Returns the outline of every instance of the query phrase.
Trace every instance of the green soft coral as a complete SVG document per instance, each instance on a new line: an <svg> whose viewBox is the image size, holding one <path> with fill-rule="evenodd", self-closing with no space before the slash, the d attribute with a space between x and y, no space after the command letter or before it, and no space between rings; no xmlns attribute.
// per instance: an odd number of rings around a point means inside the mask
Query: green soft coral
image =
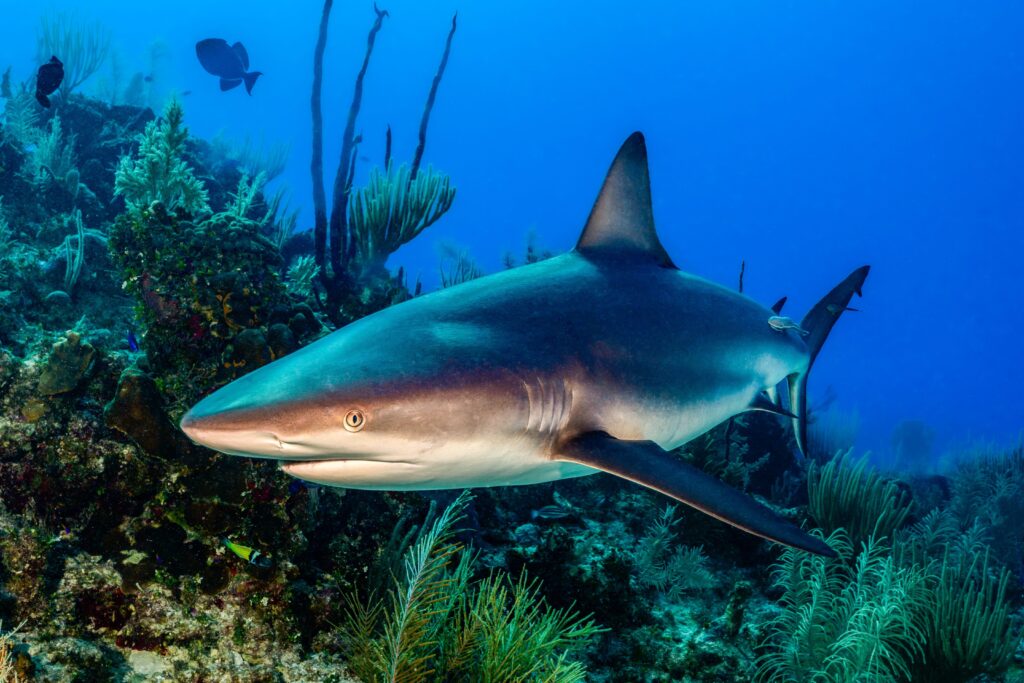
<svg viewBox="0 0 1024 683"><path fill-rule="evenodd" d="M922 615L927 596L925 578L920 568L901 568L878 541L869 538L860 553L855 552L845 532L840 529L829 535L826 541L839 555L834 559L819 557L790 548L784 551L774 570L775 584L784 590L781 614L771 623L772 631L766 644L767 652L759 658L757 680L773 683L874 681L880 683L907 680L914 661L922 656L923 623Z"/></svg>
<svg viewBox="0 0 1024 683"><path fill-rule="evenodd" d="M115 193L123 197L130 212L140 216L153 202L160 201L168 211L180 210L192 215L210 212L207 190L184 159L185 145L189 135L188 130L183 124L183 110L178 100L172 100L166 109L163 121L150 121L139 140L139 150L135 156L126 156L121 159L115 174Z"/></svg>
<svg viewBox="0 0 1024 683"><path fill-rule="evenodd" d="M847 451L823 465L811 462L808 472L808 509L811 516L827 534L841 528L847 532L854 547L858 547L870 537L880 538L889 537L904 524L911 510L911 497L900 490L896 482L882 476L869 466L866 456L854 462Z"/></svg>
<svg viewBox="0 0 1024 683"><path fill-rule="evenodd" d="M429 167L412 177L410 167L404 164L396 168L389 163L385 171L373 168L366 187L352 190L349 196L348 221L355 244L357 259L365 269L382 266L387 257L442 217L452 206L456 192L448 176Z"/></svg>
<svg viewBox="0 0 1024 683"><path fill-rule="evenodd" d="M352 601L344 630L349 644L351 668L362 680L412 683L422 681L547 681L551 683L573 683L585 679L584 667L568 658L570 653L600 631L589 618L581 617L571 610L550 609L539 593L539 585L523 577L510 585L504 576L497 574L478 582L471 582L474 554L462 548L455 539L456 526L463 518L470 496L464 492L405 552L404 561L386 600Z"/></svg>
<svg viewBox="0 0 1024 683"><path fill-rule="evenodd" d="M922 681L926 683L964 683L983 673L998 675L1007 669L1019 640L1019 630L1011 621L1007 590L1010 573L990 560L989 528L977 519L965 526L948 510L932 510L911 528L898 529L906 515L906 503L900 490L861 462L851 469L842 458L809 478L812 517L838 525L826 539L839 556L830 560L787 548L775 568L775 584L783 590L780 615L773 621L758 662L757 680L773 683L807 681L850 683L862 681ZM855 545L841 524L849 524L867 536ZM857 514L851 508L856 501L863 508ZM810 533L824 537L819 529Z"/></svg>

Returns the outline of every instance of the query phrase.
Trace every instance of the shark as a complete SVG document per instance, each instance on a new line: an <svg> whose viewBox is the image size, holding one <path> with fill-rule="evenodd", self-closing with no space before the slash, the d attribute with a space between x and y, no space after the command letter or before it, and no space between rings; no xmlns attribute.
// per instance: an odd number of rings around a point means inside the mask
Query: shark
<svg viewBox="0 0 1024 683"><path fill-rule="evenodd" d="M781 302L771 309L740 293L678 269L664 248L655 229L647 149L642 133L631 134L615 156L576 247L567 253L413 298L352 323L209 394L184 415L179 426L194 442L230 455L278 460L286 474L321 485L378 490L423 490L532 484L605 472L659 492L747 532L812 553L834 556L831 548L754 498L686 463L671 451L747 410L770 411L792 422L801 451L807 444L807 376L823 343L854 295L860 295L869 267L858 268L824 296L799 323L778 324Z"/></svg>

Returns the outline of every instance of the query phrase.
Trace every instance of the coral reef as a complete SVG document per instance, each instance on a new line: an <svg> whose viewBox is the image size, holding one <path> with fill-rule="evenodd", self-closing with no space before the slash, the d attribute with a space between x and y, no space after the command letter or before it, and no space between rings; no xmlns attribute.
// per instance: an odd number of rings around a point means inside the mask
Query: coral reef
<svg viewBox="0 0 1024 683"><path fill-rule="evenodd" d="M351 601L344 630L351 649L350 664L363 681L420 681L443 680L490 681L542 680L563 683L583 680L585 670L580 663L568 661L564 650L585 641L600 631L589 618L582 618L567 610L549 609L539 595L537 584L522 579L508 587L501 575L493 575L474 584L470 581L475 558L454 540L454 528L461 520L469 498L465 493L451 504L404 554L404 561L386 598L380 602L371 594L368 604Z"/></svg>
<svg viewBox="0 0 1024 683"><path fill-rule="evenodd" d="M971 455L943 474L880 473L850 454L857 420L819 410L812 431L822 445L806 463L798 459L788 427L771 414L737 416L679 450L679 457L752 494L833 544L839 557L827 559L780 549L613 477L601 476L463 495L329 490L287 478L272 463L218 455L191 445L175 426L183 410L205 392L302 347L330 328L420 293L386 268L387 256L447 214L456 194L449 176L422 165L428 124L455 35L454 19L420 121L416 151L408 165L392 160L389 126L383 163L356 184L362 81L387 12L377 10L345 128L330 217L323 184L320 98L323 54L332 2L325 2L313 84L315 225L299 231L283 190L266 189L285 163L283 148L208 142L189 135L181 100L172 100L159 116L143 105L152 95L139 72L127 84L114 77L101 100L82 93L109 51L103 27L53 16L42 28L40 50L59 45L72 76L51 109L43 109L10 71L3 77L0 135L0 681L340 681L406 680L517 681L998 681L1020 676L1024 573L1024 459L1021 448ZM441 277L446 287L481 275L470 254L451 249ZM898 441L903 460L920 460L928 430L907 422ZM550 256L531 240L521 261L532 263ZM250 562L227 546L257 549L263 562Z"/></svg>
<svg viewBox="0 0 1024 683"><path fill-rule="evenodd" d="M375 20L369 32L365 56L356 78L354 92L341 142L341 153L332 191L332 204L329 219L323 173L323 124L322 105L323 61L333 0L325 0L314 57L314 75L311 102L312 124L312 175L314 215L314 255L319 269L319 282L326 296L325 313L336 324L341 324L395 302L396 298L362 297L354 302L352 294L359 291L361 283L385 289L394 281L389 277L382 277L382 266L388 255L441 217L451 206L455 192L447 176L429 169L419 177L429 120L438 89L446 68L457 23L454 16L439 66L431 85L418 131L418 144L411 165L394 167L391 157L392 130L388 125L383 172L375 169L366 188L356 190L354 184L358 147L363 138L354 131L362 103L363 85L378 33L389 13L374 6Z"/></svg>

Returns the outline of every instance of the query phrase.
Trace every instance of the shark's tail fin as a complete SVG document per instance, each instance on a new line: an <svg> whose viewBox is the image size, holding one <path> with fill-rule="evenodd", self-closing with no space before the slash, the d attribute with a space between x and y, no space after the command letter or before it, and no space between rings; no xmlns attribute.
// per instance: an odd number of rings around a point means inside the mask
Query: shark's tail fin
<svg viewBox="0 0 1024 683"><path fill-rule="evenodd" d="M814 362L829 333L842 313L850 309L849 304L853 296L862 294L862 287L869 271L870 266L862 266L850 274L815 305L800 323L800 327L808 333L805 339L810 355L808 366L804 372L790 375L788 381L790 412L794 415L793 424L797 444L801 452L807 454L807 377Z"/></svg>

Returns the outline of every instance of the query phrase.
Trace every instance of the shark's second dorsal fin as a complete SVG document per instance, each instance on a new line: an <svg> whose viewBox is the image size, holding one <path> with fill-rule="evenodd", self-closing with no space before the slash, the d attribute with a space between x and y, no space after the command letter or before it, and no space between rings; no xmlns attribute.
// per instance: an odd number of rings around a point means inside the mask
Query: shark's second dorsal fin
<svg viewBox="0 0 1024 683"><path fill-rule="evenodd" d="M646 145L642 134L636 131L622 145L607 174L604 183L575 249L583 253L596 253L645 258L662 267L676 268L661 244L654 226Z"/></svg>

